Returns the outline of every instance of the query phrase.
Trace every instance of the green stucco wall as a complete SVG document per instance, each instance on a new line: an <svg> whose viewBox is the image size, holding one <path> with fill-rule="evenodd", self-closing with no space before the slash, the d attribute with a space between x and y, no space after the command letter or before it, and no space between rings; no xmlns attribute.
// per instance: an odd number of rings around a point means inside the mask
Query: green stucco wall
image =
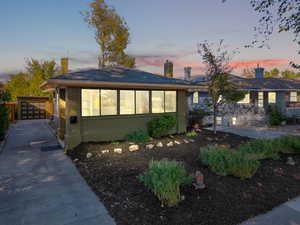
<svg viewBox="0 0 300 225"><path fill-rule="evenodd" d="M85 117L81 117L81 88L66 88L66 124L65 147L67 149L71 149L83 142L96 142L120 140L124 140L124 139L128 133L141 129L147 131L147 123L153 118L159 116L159 114L155 114L123 116L119 115L113 116ZM177 113L173 113L177 115L177 125L171 133L182 133L186 132L187 120L187 100L186 91L177 91ZM70 124L70 116L77 116L77 124Z"/></svg>

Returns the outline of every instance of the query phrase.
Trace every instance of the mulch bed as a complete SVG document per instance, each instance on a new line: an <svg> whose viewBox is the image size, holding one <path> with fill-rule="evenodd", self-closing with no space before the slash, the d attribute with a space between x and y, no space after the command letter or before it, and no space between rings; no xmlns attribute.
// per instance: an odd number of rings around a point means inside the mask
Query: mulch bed
<svg viewBox="0 0 300 225"><path fill-rule="evenodd" d="M300 194L300 155L293 156L297 166L288 166L286 162L288 155L284 155L278 161L268 160L261 161L261 166L253 178L247 180L243 180L230 176L225 177L216 175L208 168L200 164L198 158L200 147L212 144L230 144L233 148L251 139L219 132L216 137L209 131L202 131L199 136L193 138L195 143L176 145L172 147L155 148L151 150L142 150L134 152L113 153L101 154L101 150L114 147L114 144L82 144L72 152L71 159L77 159L76 166L84 178L104 204L118 225L235 225L255 216L266 212ZM203 190L197 190L192 186L184 187L180 190L185 199L175 208L162 207L157 198L143 184L138 181L137 176L145 171L151 159L159 160L164 158L173 159L184 162L186 168L189 173L194 174L196 170L200 170L204 175L207 188ZM176 135L174 139L181 140L187 137ZM89 159L85 158L89 151L94 155ZM166 143L173 138L166 138L161 141ZM121 143L117 146L128 146L128 143Z"/></svg>

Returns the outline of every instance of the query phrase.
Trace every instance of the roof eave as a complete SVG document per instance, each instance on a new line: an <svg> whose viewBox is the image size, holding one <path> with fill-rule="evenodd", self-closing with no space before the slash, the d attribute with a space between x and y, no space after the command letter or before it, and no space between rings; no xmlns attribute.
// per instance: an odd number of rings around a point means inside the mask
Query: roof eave
<svg viewBox="0 0 300 225"><path fill-rule="evenodd" d="M113 82L88 81L66 80L51 79L41 84L41 86L40 87L44 89L49 89L59 87L77 87L98 88L139 88L160 89L174 89L178 90L197 89L201 89L206 90L206 87L195 85L172 84L161 84L145 83Z"/></svg>

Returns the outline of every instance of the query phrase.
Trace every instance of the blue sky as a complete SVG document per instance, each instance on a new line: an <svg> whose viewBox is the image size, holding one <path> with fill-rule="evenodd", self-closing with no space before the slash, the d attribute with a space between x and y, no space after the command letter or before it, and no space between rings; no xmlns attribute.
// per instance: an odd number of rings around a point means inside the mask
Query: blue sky
<svg viewBox="0 0 300 225"><path fill-rule="evenodd" d="M246 49L242 46L250 43L254 34L253 27L257 24L258 16L250 6L249 1L231 0L224 4L219 0L114 0L107 0L109 4L114 6L119 14L124 17L130 27L131 35L131 42L126 51L130 54L136 56L138 68L157 73L162 73L162 64L167 58L173 60L175 65L175 72L178 76L182 74L183 67L187 65L193 66L193 70L196 74L201 60L196 52L199 41L208 40L213 43L223 38L230 48L239 48L241 53L235 56L236 65L241 69L240 65L253 67L259 60L266 67L273 67L288 68L289 60L299 60L297 53L297 46L292 41L292 36L288 34L274 35L269 43L271 49ZM96 58L98 47L94 39L93 32L83 20L80 12L88 7L89 0L11 0L13 1L2 1L0 11L0 26L1 30L0 41L0 74L24 70L25 59L31 57L43 60L53 59L57 60L61 57L68 56L71 60L70 65L72 69L97 66Z"/></svg>

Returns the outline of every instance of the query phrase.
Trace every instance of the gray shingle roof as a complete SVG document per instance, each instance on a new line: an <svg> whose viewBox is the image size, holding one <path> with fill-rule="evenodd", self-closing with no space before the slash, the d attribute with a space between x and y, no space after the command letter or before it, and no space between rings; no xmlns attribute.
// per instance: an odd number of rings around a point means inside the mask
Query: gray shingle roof
<svg viewBox="0 0 300 225"><path fill-rule="evenodd" d="M74 72L65 75L61 75L54 77L50 78L50 80L54 80L77 81L86 81L105 82L128 83L136 83L159 84L183 85L192 85L191 81L187 81L180 79L170 78L162 76L147 72L142 71L135 69L130 69L122 67L112 67L114 68L96 69L91 69Z"/></svg>
<svg viewBox="0 0 300 225"><path fill-rule="evenodd" d="M245 78L233 75L230 75L230 79L241 89L248 90L300 90L300 81L298 80L287 79L277 78ZM192 80L192 82L200 83L202 83L196 80Z"/></svg>

